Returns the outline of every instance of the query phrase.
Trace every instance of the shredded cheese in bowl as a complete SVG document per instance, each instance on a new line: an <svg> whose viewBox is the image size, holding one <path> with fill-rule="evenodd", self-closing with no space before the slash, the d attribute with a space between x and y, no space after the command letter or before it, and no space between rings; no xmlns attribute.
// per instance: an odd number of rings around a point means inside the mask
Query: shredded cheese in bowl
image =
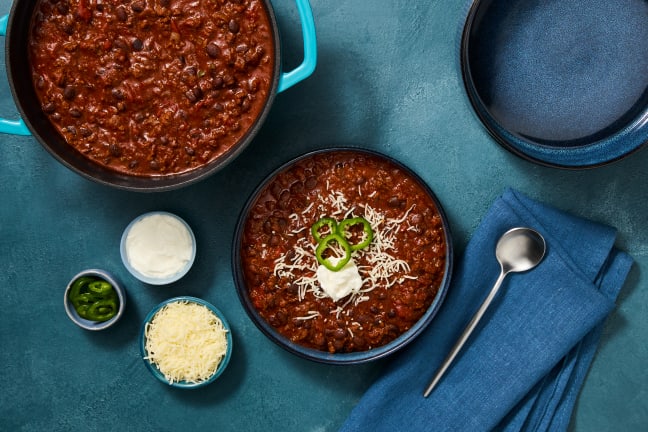
<svg viewBox="0 0 648 432"><path fill-rule="evenodd" d="M213 381L224 369L228 363L231 352L232 341L229 327L219 311L208 303L194 297L178 297L164 302L154 309L146 319L143 330L141 347L144 360L153 374L164 382L177 387L198 387Z"/></svg>

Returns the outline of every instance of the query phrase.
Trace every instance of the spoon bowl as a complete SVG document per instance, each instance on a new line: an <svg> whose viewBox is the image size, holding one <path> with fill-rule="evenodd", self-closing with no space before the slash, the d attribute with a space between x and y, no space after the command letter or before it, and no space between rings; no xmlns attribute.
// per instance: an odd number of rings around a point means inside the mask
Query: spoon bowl
<svg viewBox="0 0 648 432"><path fill-rule="evenodd" d="M514 272L522 272L530 270L534 267L543 259L546 248L545 242L542 236L534 230L527 228L513 228L505 233L499 240L496 247L496 257L505 273Z"/></svg>

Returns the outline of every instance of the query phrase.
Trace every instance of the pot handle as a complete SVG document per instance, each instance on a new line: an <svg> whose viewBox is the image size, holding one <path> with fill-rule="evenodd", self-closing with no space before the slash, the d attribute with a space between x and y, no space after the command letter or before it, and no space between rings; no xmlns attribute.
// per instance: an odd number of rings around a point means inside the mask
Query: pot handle
<svg viewBox="0 0 648 432"><path fill-rule="evenodd" d="M301 22L303 42L304 58L301 64L296 68L289 72L284 73L280 76L278 88L278 93L286 90L301 81L307 78L314 72L317 61L317 49L315 27L312 11L309 0L296 0L297 7Z"/></svg>
<svg viewBox="0 0 648 432"><path fill-rule="evenodd" d="M22 119L16 120L9 120L0 118L0 133L5 133L15 135L32 135ZM0 17L0 36L6 36L6 32L8 20L8 15Z"/></svg>

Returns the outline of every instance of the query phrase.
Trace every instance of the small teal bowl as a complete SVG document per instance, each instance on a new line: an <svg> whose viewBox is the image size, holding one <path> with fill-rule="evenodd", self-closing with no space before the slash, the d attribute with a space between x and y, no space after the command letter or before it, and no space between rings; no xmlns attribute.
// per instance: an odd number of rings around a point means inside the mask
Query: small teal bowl
<svg viewBox="0 0 648 432"><path fill-rule="evenodd" d="M194 262L196 254L196 240L193 232L189 224L177 215L164 211L152 211L141 215L132 220L123 232L120 243L120 253L122 261L127 270L135 277L141 281L151 285L166 285L177 281L186 275L191 268ZM181 223L188 230L192 243L192 249L190 259L185 266L175 273L167 277L152 277L144 274L139 271L130 264L126 247L126 240L130 231L135 224L146 217L154 215L162 215L172 217Z"/></svg>
<svg viewBox="0 0 648 432"><path fill-rule="evenodd" d="M140 352L144 363L153 376L163 383L175 388L186 389L194 389L206 386L216 380L223 372L226 368L230 360L233 346L233 340L229 324L221 311L211 304L199 298L188 296L178 296L164 301L153 308L146 317L142 326L140 334ZM167 304L173 303L182 301L193 302L205 306L220 319L224 327L227 331L226 337L227 341L227 350L218 367L214 374L209 379L198 382L194 382L180 381L171 383L165 377L163 373L159 370L157 366L146 359L147 352L146 349L146 335L145 337L146 326L153 318L157 312Z"/></svg>
<svg viewBox="0 0 648 432"><path fill-rule="evenodd" d="M98 269L88 269L80 272L71 279L66 288L64 295L64 308L69 318L77 325L85 330L96 331L107 329L117 323L123 316L126 304L126 294L124 288L113 275L106 271ZM73 282L84 276L92 276L104 280L112 285L116 292L119 300L119 306L117 314L112 318L106 321L100 322L88 320L79 316L68 296Z"/></svg>

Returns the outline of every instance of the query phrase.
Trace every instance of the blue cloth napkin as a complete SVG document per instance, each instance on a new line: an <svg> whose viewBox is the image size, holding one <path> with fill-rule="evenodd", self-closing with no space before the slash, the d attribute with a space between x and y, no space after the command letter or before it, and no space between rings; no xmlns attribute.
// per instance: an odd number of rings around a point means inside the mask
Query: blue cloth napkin
<svg viewBox="0 0 648 432"><path fill-rule="evenodd" d="M342 432L359 431L458 431L517 430L558 431L567 429L575 402L599 341L604 319L614 309L614 303L632 264L632 258L614 247L616 233L613 228L570 215L535 201L514 190L507 190L493 204L471 239L457 268L445 302L429 328L385 366L384 372L363 396L342 427ZM464 328L490 290L500 271L494 252L497 241L504 232L516 226L532 227L543 235L547 243L546 257L536 268L524 273L509 274L497 296L451 367L428 398L421 396L429 382Z"/></svg>

